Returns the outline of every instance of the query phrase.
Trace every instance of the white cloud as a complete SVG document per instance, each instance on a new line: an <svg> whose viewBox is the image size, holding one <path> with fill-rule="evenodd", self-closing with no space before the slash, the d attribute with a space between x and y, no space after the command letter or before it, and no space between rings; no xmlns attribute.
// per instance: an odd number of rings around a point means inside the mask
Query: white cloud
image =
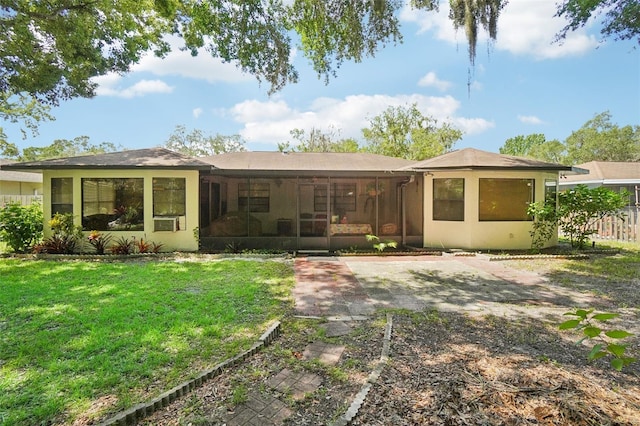
<svg viewBox="0 0 640 426"><path fill-rule="evenodd" d="M565 19L556 17L556 0L518 0L509 2L502 11L498 21L498 33L495 49L509 52L516 55L527 55L539 60L578 55L593 49L598 43L596 37L588 34L584 28L568 33L566 40L562 43L553 43L555 36L566 24ZM456 32L451 21L448 16L450 10L448 1L442 1L439 13L412 10L407 4L403 9L399 18L407 22L412 22L418 25L418 33L433 32L437 39L452 43L466 42L463 30ZM478 39L478 43L486 43L488 38L485 32L481 29Z"/></svg>
<svg viewBox="0 0 640 426"><path fill-rule="evenodd" d="M439 90L443 92L447 90L453 85L450 81L440 80L437 76L435 72L429 72L423 77L419 80L418 85L424 87L434 87Z"/></svg>
<svg viewBox="0 0 640 426"><path fill-rule="evenodd" d="M518 120L523 123L527 124L531 124L535 125L544 124L544 122L539 118L535 116L530 116L518 115Z"/></svg>
<svg viewBox="0 0 640 426"><path fill-rule="evenodd" d="M243 126L239 133L245 140L256 143L274 144L291 139L289 131L295 128L308 130L313 127L327 132L331 127L340 131L340 137L361 139L361 129L369 125L369 120L391 106L407 106L415 103L422 113L433 117L442 122L451 122L466 134L476 134L495 126L490 122L481 118L464 118L454 116L460 107L460 102L451 96L432 97L417 94L392 96L384 95L356 95L348 96L343 99L333 98L316 98L306 110L292 108L284 100L263 102L251 100L236 104L228 112L231 117Z"/></svg>
<svg viewBox="0 0 640 426"><path fill-rule="evenodd" d="M132 72L149 72L156 75L163 76L169 75L204 80L210 83L221 82L233 83L245 81L254 79L248 74L244 73L231 63L225 63L221 60L213 57L204 49L200 49L197 56L192 56L190 52L180 50L180 40L175 37L169 37L169 41L173 50L166 57L160 58L150 53L143 56L139 63L132 67Z"/></svg>
<svg viewBox="0 0 640 426"><path fill-rule="evenodd" d="M505 7L503 14L499 19L498 38L496 49L505 50L518 55L531 55L538 59L549 59L582 54L596 47L598 43L595 37L587 34L584 28L567 34L566 40L562 43L553 43L555 36L566 24L563 18L554 17L556 10L555 0L522 0L510 3Z"/></svg>
<svg viewBox="0 0 640 426"><path fill-rule="evenodd" d="M475 81L472 81L470 87L472 91L482 91L484 87L484 85L478 81L477 80L473 80Z"/></svg>
<svg viewBox="0 0 640 426"><path fill-rule="evenodd" d="M192 113L195 119L197 119L202 115L203 111L203 109L199 107L192 109Z"/></svg>
<svg viewBox="0 0 640 426"><path fill-rule="evenodd" d="M284 100L263 102L253 100L249 100L235 105L231 108L230 112L235 119L240 122L247 122L271 120L279 120L291 115L294 114Z"/></svg>
<svg viewBox="0 0 640 426"><path fill-rule="evenodd" d="M482 118L467 118L459 117L453 119L453 123L455 126L463 131L465 135L470 135L479 134L484 132L490 129L495 127L495 123L491 121L486 120Z"/></svg>
<svg viewBox="0 0 640 426"><path fill-rule="evenodd" d="M97 83L98 87L95 93L100 96L107 96L127 98L141 97L150 94L166 94L174 92L172 87L160 80L141 80L130 86L125 88L119 87L119 83L123 80L121 76L112 74L94 78L93 81Z"/></svg>

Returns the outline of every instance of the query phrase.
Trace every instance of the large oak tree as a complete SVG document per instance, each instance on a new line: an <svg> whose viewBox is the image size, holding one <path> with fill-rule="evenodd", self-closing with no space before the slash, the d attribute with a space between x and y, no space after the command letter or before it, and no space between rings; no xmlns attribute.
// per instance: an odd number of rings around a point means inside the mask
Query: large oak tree
<svg viewBox="0 0 640 426"><path fill-rule="evenodd" d="M16 108L16 97L26 98L22 105L29 105L32 99L43 105L55 105L68 98L94 96L94 77L113 72L124 73L147 52L152 51L161 56L169 53L170 47L164 37L169 34L180 35L186 48L195 53L203 47L214 56L230 62L268 84L271 92L299 79L293 64L293 51L296 47L310 62L320 77L327 80L344 61L359 61L366 56L373 55L387 44L402 41L397 14L404 3L400 0L189 0L0 0L0 116L7 120L30 116L30 112ZM559 3L557 15L568 18L569 22L560 38L569 31L585 24L591 16L606 11L604 34L623 39L638 37L640 0L564 0ZM457 29L463 29L469 43L469 54L472 64L475 58L478 33L483 28L494 40L497 36L497 21L508 0L450 0L450 19ZM411 8L436 11L441 0L410 0ZM35 121L43 117L40 113Z"/></svg>
<svg viewBox="0 0 640 426"><path fill-rule="evenodd" d="M95 84L90 78L112 72L123 73L145 53L151 51L161 56L167 54L170 47L163 37L168 34L181 35L185 47L195 53L203 47L216 57L233 62L243 70L268 83L272 92L278 90L288 83L297 81L298 75L293 65L293 33L297 34L298 47L309 60L318 74L326 79L333 74L343 61L360 61L364 56L372 55L384 45L402 40L397 14L403 3L399 0L296 0L286 3L281 0L5 0L0 2L0 91L6 95L26 93L43 103L54 105L63 100L75 97L88 97L94 94ZM484 26L495 36L495 23L505 0L451 0L453 22L464 29L473 42L478 28ZM438 0L414 0L411 5L417 9L437 10Z"/></svg>

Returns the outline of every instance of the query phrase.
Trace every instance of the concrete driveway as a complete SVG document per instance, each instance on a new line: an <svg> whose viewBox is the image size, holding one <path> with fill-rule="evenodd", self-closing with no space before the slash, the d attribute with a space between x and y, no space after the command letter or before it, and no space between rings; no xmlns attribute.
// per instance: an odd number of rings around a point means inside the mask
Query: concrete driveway
<svg viewBox="0 0 640 426"><path fill-rule="evenodd" d="M592 305L593 297L550 284L546 278L535 273L522 271L507 267L503 262L490 261L486 255L471 257L446 255L441 256L355 257L315 257L299 258L295 260L296 286L293 292L298 314L312 316L354 318L371 315L378 309L386 308L419 311L426 309L463 312L473 315L483 315L490 314L511 317L526 315L536 317L556 316L574 307Z"/></svg>

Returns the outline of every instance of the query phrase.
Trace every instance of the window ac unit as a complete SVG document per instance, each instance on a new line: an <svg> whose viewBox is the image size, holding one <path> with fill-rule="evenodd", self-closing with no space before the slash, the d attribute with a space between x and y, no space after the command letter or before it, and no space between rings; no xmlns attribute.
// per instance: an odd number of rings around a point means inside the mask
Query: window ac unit
<svg viewBox="0 0 640 426"><path fill-rule="evenodd" d="M154 217L154 231L165 231L176 232L178 229L178 217Z"/></svg>

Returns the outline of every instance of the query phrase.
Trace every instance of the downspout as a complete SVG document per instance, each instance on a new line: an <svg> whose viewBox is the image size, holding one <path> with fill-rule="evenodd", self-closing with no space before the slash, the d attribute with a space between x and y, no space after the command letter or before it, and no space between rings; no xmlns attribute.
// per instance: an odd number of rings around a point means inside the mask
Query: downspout
<svg viewBox="0 0 640 426"><path fill-rule="evenodd" d="M401 243L403 247L406 246L406 196L405 198L406 192L406 186L411 183L415 182L415 176L411 175L406 181L400 183L399 185L401 189L401 210L402 228Z"/></svg>

